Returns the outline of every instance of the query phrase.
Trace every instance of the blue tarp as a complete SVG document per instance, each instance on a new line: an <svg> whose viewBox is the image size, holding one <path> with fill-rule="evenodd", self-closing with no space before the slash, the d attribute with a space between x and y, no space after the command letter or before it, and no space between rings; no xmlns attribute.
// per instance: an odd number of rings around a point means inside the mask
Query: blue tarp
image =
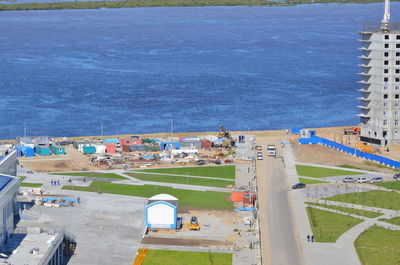
<svg viewBox="0 0 400 265"><path fill-rule="evenodd" d="M236 208L236 211L246 211L253 212L254 210L254 208L252 207L240 207Z"/></svg>
<svg viewBox="0 0 400 265"><path fill-rule="evenodd" d="M33 157L34 155L34 148L27 146L16 146L17 152L17 157L18 155L22 156L20 155L27 157Z"/></svg>
<svg viewBox="0 0 400 265"><path fill-rule="evenodd" d="M293 134L299 134L300 132L303 128L292 128L291 131Z"/></svg>
<svg viewBox="0 0 400 265"><path fill-rule="evenodd" d="M115 138L110 138L109 139L105 139L104 138L103 143L119 143L119 139Z"/></svg>
<svg viewBox="0 0 400 265"><path fill-rule="evenodd" d="M363 152L357 149L343 145L327 139L314 136L316 137L308 138L300 138L299 141L300 144L319 144L327 146L337 150L369 160L391 167L396 168L400 168L400 161L398 161L387 158L369 153Z"/></svg>
<svg viewBox="0 0 400 265"><path fill-rule="evenodd" d="M78 200L73 198L67 197L62 197L62 200L70 202L78 202Z"/></svg>
<svg viewBox="0 0 400 265"><path fill-rule="evenodd" d="M46 202L57 201L58 199L59 198L54 198L46 197L42 199L45 203Z"/></svg>

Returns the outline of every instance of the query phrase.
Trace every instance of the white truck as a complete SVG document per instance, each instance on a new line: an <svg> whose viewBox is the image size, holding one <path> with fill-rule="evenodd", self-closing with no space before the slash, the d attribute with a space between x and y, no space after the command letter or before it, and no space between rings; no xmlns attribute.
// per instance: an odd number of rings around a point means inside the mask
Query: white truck
<svg viewBox="0 0 400 265"><path fill-rule="evenodd" d="M273 157L277 156L276 155L276 149L275 145L268 145L267 148L267 155Z"/></svg>

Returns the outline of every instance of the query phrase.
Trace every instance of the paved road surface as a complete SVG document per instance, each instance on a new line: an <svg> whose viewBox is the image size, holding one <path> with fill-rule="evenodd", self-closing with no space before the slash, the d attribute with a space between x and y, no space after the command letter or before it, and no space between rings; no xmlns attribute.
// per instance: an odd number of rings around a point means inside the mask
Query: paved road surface
<svg viewBox="0 0 400 265"><path fill-rule="evenodd" d="M300 252L299 246L296 240L296 230L291 207L288 197L288 188L286 182L286 173L280 152L277 158L268 158L263 150L264 154L264 160L257 162L257 174L259 193L261 231L262 235L263 259L263 264L280 265L304 265L303 256ZM258 139L256 144L260 141L263 146L267 145Z"/></svg>

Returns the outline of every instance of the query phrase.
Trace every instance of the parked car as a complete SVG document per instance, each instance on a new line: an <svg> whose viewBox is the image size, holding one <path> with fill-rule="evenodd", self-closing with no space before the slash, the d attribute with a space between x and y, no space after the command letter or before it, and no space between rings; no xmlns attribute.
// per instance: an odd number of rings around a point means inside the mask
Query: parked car
<svg viewBox="0 0 400 265"><path fill-rule="evenodd" d="M292 187L292 189L300 189L306 187L306 184L302 183L296 183L298 184L294 184Z"/></svg>
<svg viewBox="0 0 400 265"><path fill-rule="evenodd" d="M381 177L373 177L370 181L370 183L374 183L383 182L383 178Z"/></svg>
<svg viewBox="0 0 400 265"><path fill-rule="evenodd" d="M393 178L395 179L393 180L400 181L400 176L398 176Z"/></svg>
<svg viewBox="0 0 400 265"><path fill-rule="evenodd" d="M357 180L358 183L367 183L368 181L369 180L365 177L358 177Z"/></svg>
<svg viewBox="0 0 400 265"><path fill-rule="evenodd" d="M357 180L351 177L346 177L343 179L343 183L352 183L356 181Z"/></svg>
<svg viewBox="0 0 400 265"><path fill-rule="evenodd" d="M262 146L258 145L254 148L257 150L262 150Z"/></svg>
<svg viewBox="0 0 400 265"><path fill-rule="evenodd" d="M257 160L263 160L263 156L261 155L257 155Z"/></svg>
<svg viewBox="0 0 400 265"><path fill-rule="evenodd" d="M400 173L397 173L392 177L396 180L400 180Z"/></svg>

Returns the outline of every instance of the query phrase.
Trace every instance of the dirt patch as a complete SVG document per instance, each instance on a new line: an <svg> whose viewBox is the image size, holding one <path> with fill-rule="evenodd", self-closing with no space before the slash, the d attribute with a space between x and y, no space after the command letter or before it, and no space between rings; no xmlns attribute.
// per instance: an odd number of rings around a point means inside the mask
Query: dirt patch
<svg viewBox="0 0 400 265"><path fill-rule="evenodd" d="M142 239L142 244L146 244L165 245L186 246L195 246L214 247L227 246L231 246L231 243L226 241L211 240L203 239L187 239L175 238L155 237L146 237Z"/></svg>

